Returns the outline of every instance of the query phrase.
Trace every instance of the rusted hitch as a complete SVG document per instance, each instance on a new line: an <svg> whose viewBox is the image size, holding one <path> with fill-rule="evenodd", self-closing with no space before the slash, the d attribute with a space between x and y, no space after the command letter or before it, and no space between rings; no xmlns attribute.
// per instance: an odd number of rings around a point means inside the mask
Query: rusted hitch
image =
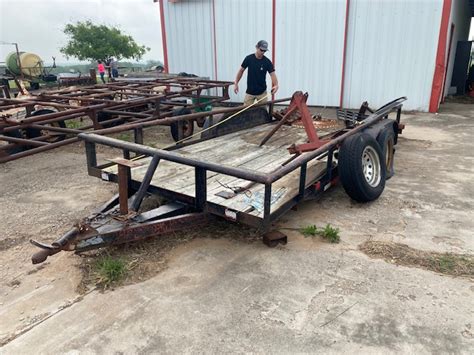
<svg viewBox="0 0 474 355"><path fill-rule="evenodd" d="M105 215L98 215L86 219L80 227L75 227L69 231L50 245L31 240L30 242L41 249L32 256L32 263L36 264L44 262L48 257L62 251L73 251L78 253L111 245L115 245L137 241L166 234L172 232L196 228L208 223L212 216L206 213L184 213L188 207L176 203L172 203L141 214L137 214L131 218L121 218L118 207Z"/></svg>

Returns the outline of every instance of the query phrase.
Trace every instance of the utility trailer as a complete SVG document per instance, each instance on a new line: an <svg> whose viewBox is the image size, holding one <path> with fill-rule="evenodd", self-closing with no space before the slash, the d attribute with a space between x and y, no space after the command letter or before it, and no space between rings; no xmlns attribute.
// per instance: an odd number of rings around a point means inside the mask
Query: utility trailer
<svg viewBox="0 0 474 355"><path fill-rule="evenodd" d="M196 140L180 140L171 147L160 149L136 143L126 142L92 133L82 133L78 137L85 141L88 174L119 185L119 193L95 212L50 245L35 241L30 241L41 249L31 257L34 264L42 262L49 256L63 250L81 252L105 246L130 242L188 228L197 228L215 218L224 218L231 222L244 224L260 229L265 243L270 246L286 242L286 236L272 229L272 224L286 212L302 201L316 198L340 180L349 197L360 202L368 202L377 199L384 190L385 181L393 175L394 153L398 135L404 127L400 120L401 110L405 97L398 98L373 111L365 101L359 111L337 110L337 119L324 119L312 116L306 104L307 94L295 91L287 108L274 112L274 103L281 104L281 100L230 109L226 115L208 125ZM103 145L121 150L123 157L111 159L105 163L98 162L96 145ZM169 202L151 210L140 208L145 195L157 195ZM213 117L212 112L166 118L172 121L196 119L196 115ZM147 123L136 123L136 128Z"/></svg>

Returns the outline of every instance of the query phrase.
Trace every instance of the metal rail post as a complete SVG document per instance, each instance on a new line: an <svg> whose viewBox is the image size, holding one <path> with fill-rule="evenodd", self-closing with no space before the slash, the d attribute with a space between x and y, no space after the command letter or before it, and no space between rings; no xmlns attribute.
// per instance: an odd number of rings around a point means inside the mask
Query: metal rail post
<svg viewBox="0 0 474 355"><path fill-rule="evenodd" d="M204 168L196 167L195 170L195 206L198 211L204 211L206 206L207 198L207 188L206 169Z"/></svg>

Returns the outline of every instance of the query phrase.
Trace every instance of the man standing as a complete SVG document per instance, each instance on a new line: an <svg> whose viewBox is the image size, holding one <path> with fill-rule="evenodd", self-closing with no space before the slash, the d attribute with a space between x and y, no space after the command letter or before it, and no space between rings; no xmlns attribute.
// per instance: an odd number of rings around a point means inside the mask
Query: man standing
<svg viewBox="0 0 474 355"><path fill-rule="evenodd" d="M110 60L110 65L112 77L114 79L118 78L119 74L118 69L118 62L112 57Z"/></svg>
<svg viewBox="0 0 474 355"><path fill-rule="evenodd" d="M259 102L267 102L267 96L266 73L269 72L272 82L271 94L275 94L279 88L278 84L278 80L276 76L274 67L271 61L264 55L268 48L268 43L264 40L260 40L256 46L256 52L245 57L237 74L234 84L234 92L237 94L239 90L238 84L246 68L248 68L247 83L247 88L244 100L244 105L249 105L258 100L263 99Z"/></svg>

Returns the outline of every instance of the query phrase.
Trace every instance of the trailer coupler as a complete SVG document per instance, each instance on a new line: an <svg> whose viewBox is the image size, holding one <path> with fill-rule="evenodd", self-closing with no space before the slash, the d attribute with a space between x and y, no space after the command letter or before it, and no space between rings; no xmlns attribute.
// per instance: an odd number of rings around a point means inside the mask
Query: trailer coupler
<svg viewBox="0 0 474 355"><path fill-rule="evenodd" d="M50 245L33 240L29 240L32 244L41 249L32 256L32 264L43 263L47 258L61 251L72 251L78 253L107 246L132 242L173 232L194 228L208 223L212 217L209 213L200 212L188 213L188 206L178 203L170 203L149 211L138 214L131 213L125 216L120 214L118 206L105 213L97 213L83 220L81 224L75 226Z"/></svg>

